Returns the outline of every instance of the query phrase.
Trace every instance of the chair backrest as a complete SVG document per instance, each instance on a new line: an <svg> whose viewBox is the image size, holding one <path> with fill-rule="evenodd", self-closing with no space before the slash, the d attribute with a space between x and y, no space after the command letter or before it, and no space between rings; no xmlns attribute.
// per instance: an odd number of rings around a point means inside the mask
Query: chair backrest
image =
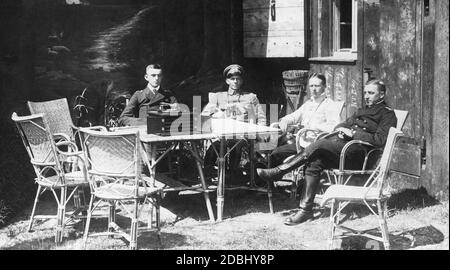
<svg viewBox="0 0 450 270"><path fill-rule="evenodd" d="M397 120L397 124L396 128L400 130L402 130L408 116L409 112L404 110L399 110L395 109L394 112L396 116Z"/></svg>
<svg viewBox="0 0 450 270"><path fill-rule="evenodd" d="M89 173L99 175L116 177L114 176L133 177L139 176L141 171L141 145L139 137L139 131L133 130L123 130L112 132L96 131L85 129L80 129L81 143L85 155L85 159L88 161Z"/></svg>
<svg viewBox="0 0 450 270"><path fill-rule="evenodd" d="M14 112L11 117L14 122L15 122L23 143L27 151L30 158L30 161L34 167L38 178L42 175L42 168L52 168L57 173L63 173L62 169L62 165L58 162L58 158L56 146L45 117L41 114L26 116L19 116Z"/></svg>
<svg viewBox="0 0 450 270"><path fill-rule="evenodd" d="M44 113L47 120L52 134L58 133L62 133L67 135L71 138L73 138L73 124L67 100L66 98L59 99L41 102L34 102L28 101L27 103L31 114L35 114Z"/></svg>
<svg viewBox="0 0 450 270"><path fill-rule="evenodd" d="M399 136L403 134L398 128L391 127L389 132L385 146L379 163L377 167L366 182L366 185L369 184L372 186L375 185L381 190L386 179L388 175L389 167L391 163L393 150L396 142Z"/></svg>

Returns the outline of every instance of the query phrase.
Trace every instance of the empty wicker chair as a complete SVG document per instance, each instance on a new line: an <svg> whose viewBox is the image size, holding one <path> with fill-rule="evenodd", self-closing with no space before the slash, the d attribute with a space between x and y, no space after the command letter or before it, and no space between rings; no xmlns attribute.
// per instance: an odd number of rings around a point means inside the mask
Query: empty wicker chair
<svg viewBox="0 0 450 270"><path fill-rule="evenodd" d="M114 235L122 237L128 241L130 249L137 249L138 220L141 208L148 203L151 207L151 209L156 208L156 229L159 239L160 227L159 204L161 193L161 188L154 187L156 186L142 175L141 150L142 145L140 140L138 131L125 130L113 132L105 132L80 129L80 135L87 165L88 165L88 173L91 192L88 214L84 236L84 244L86 245L88 236ZM109 205L108 224L107 232L89 234L89 229L92 213L103 201ZM128 234L115 223L116 206L120 206L131 220L131 228ZM133 202L133 209L129 210L125 202ZM151 217L147 225L147 229L153 230ZM150 216L152 216L153 211L150 211Z"/></svg>
<svg viewBox="0 0 450 270"><path fill-rule="evenodd" d="M74 134L75 130L70 113L68 103L66 98L59 99L41 102L36 102L28 101L27 104L31 114L37 114L41 113L45 114L51 132L53 136L57 138L62 137L69 141L74 139Z"/></svg>
<svg viewBox="0 0 450 270"><path fill-rule="evenodd" d="M58 99L40 102L36 102L28 101L27 104L31 114L44 114L53 137L56 142L65 141L69 141L74 143L75 147L67 148L62 147L61 150L75 151L79 151L79 143L77 142L78 138L76 136L78 128L74 126L71 116L67 99L65 98ZM80 189L74 196L77 205L81 205L85 203L85 197L83 189ZM73 171L81 170L75 159L68 159L65 165ZM102 126L89 127L92 129L97 129L106 131L106 128Z"/></svg>
<svg viewBox="0 0 450 270"><path fill-rule="evenodd" d="M57 139L61 137L67 140L71 141L75 141L75 136L77 129L73 124L69 108L67 98L62 98L58 99L40 102L36 102L28 101L27 104L31 114L37 114L41 113L45 114L50 130L53 135ZM90 127L93 129L98 129L106 131L106 128L102 126Z"/></svg>
<svg viewBox="0 0 450 270"><path fill-rule="evenodd" d="M55 242L58 243L62 241L64 227L65 223L77 216L83 209L79 204L75 203L76 208L68 220L65 220L66 213L66 206L68 202L80 187L88 185L87 178L83 171L78 171L66 172L63 168L63 162L68 158L75 158L82 162L82 158L81 153L75 151L76 147L72 142L66 141L55 143L54 139L46 119L43 114L19 117L14 112L11 119L15 122L36 174L36 181L38 187L30 219L28 230L30 231L35 219L57 218ZM39 198L46 190L50 190L54 194L58 207L57 215L52 216L35 216L35 211ZM67 152L62 151L57 147L62 145L66 146L73 151ZM59 197L56 191L60 192ZM71 193L67 194L70 189Z"/></svg>

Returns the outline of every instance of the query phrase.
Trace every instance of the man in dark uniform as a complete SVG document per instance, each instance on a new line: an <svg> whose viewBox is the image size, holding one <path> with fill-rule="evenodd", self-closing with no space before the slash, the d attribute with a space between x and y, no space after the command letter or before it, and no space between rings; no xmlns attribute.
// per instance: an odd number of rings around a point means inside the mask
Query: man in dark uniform
<svg viewBox="0 0 450 270"><path fill-rule="evenodd" d="M382 147L386 142L390 127L396 127L397 119L393 110L387 106L384 100L386 88L383 82L379 80L371 80L365 85L364 92L365 107L361 108L352 116L335 127L335 135L329 137L315 142L308 146L303 153L298 154L290 162L282 164L277 167L270 169L258 169L257 172L259 176L265 180L272 181L285 174L305 164L305 184L302 191L302 197L300 203L300 211L285 220L285 225L295 225L307 221L313 217L313 206L315 194L320 181L320 176L324 169L334 168L338 167L341 151L346 143L350 140L359 140L367 142L371 144L375 147ZM364 153L362 147L367 146L360 146L361 148L352 147L348 155L350 158L345 162L352 166L348 169L360 168L363 161Z"/></svg>
<svg viewBox="0 0 450 270"><path fill-rule="evenodd" d="M148 83L145 89L136 91L132 96L129 102L122 113L118 121L120 126L146 125L147 113L150 110L158 110L162 104L164 106L169 106L172 108L178 108L177 100L171 91L161 89L161 83L163 76L161 65L157 64L151 64L146 67L146 73L144 77Z"/></svg>

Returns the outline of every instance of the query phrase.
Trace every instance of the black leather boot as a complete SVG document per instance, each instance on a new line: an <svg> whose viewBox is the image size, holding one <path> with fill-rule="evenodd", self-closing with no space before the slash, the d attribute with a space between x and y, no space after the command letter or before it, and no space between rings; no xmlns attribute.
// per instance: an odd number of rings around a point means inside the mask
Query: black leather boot
<svg viewBox="0 0 450 270"><path fill-rule="evenodd" d="M302 190L302 195L299 207L300 207L300 211L296 213L296 214L292 216L287 218L284 223L290 226L300 224L309 220L313 219L313 208L315 195L320 182L320 177L316 176L310 176L306 175L305 178L305 184Z"/></svg>
<svg viewBox="0 0 450 270"><path fill-rule="evenodd" d="M284 222L285 225L291 226L300 224L312 219L314 218L312 209L310 210L300 209L296 214L292 216L287 218Z"/></svg>
<svg viewBox="0 0 450 270"><path fill-rule="evenodd" d="M258 168L257 171L258 176L262 179L268 181L272 181L270 182L276 181L285 174L303 165L308 159L308 155L301 153L303 154L297 154L293 159L286 163L284 163L278 166L273 168L267 169Z"/></svg>

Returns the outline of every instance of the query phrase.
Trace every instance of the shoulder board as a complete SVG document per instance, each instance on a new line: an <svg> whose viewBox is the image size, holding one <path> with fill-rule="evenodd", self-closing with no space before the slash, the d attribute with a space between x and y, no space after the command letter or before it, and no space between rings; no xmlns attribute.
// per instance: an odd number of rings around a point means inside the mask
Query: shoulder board
<svg viewBox="0 0 450 270"><path fill-rule="evenodd" d="M395 111L393 109L387 106L384 107L388 110L393 111Z"/></svg>

